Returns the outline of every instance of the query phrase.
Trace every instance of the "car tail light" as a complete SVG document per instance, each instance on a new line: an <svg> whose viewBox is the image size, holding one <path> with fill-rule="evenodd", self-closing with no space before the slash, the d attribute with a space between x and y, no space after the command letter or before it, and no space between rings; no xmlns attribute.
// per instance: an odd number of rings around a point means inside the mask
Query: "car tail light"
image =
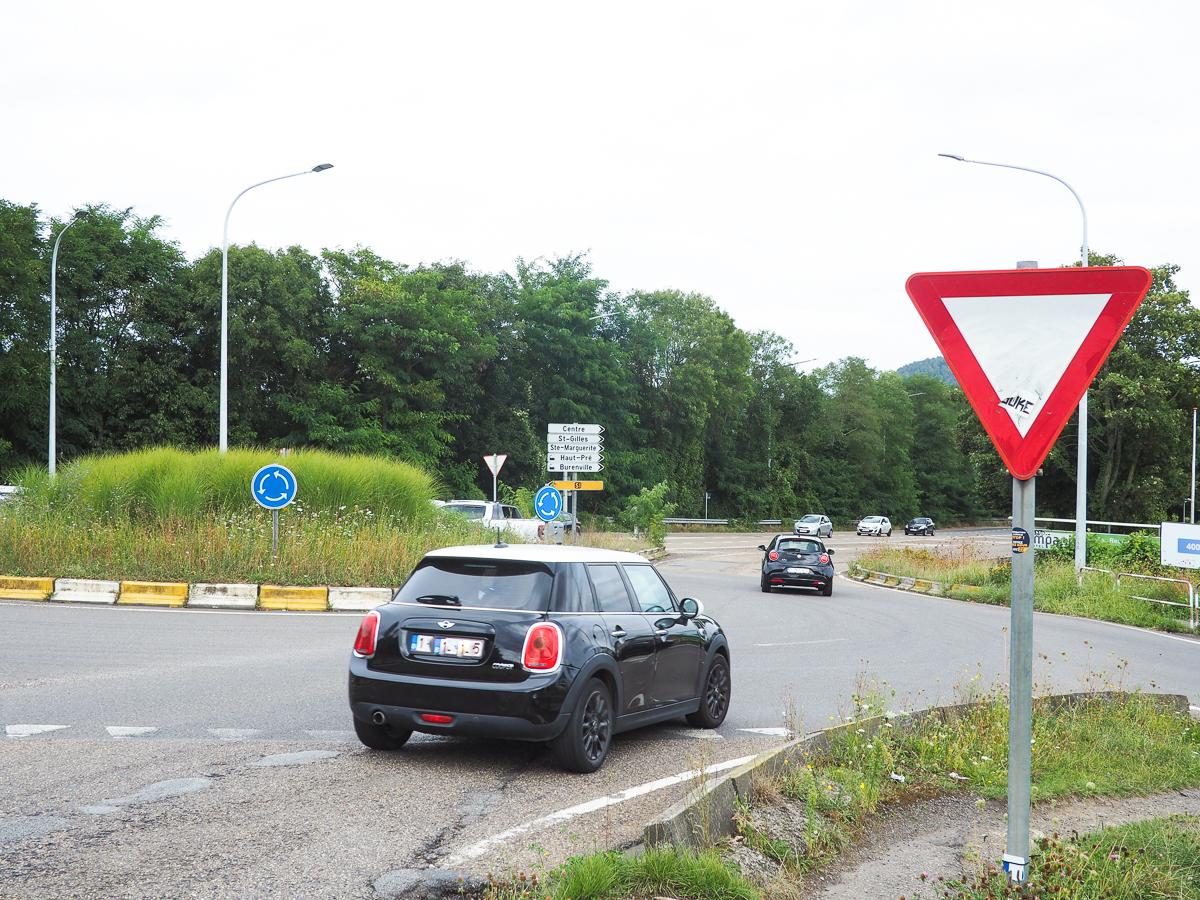
<svg viewBox="0 0 1200 900"><path fill-rule="evenodd" d="M819 558L820 564L829 564L830 558L827 553L822 553Z"/></svg>
<svg viewBox="0 0 1200 900"><path fill-rule="evenodd" d="M532 626L526 636L522 654L523 666L527 671L546 672L557 670L561 662L562 636L559 627L552 623L541 622Z"/></svg>
<svg viewBox="0 0 1200 900"><path fill-rule="evenodd" d="M779 559L779 555L777 551L772 550L768 555L768 559L771 561L776 561Z"/></svg>
<svg viewBox="0 0 1200 900"><path fill-rule="evenodd" d="M440 724L445 725L452 724L454 720L453 716L443 714L427 713L423 713L418 716L422 721L431 724Z"/></svg>
<svg viewBox="0 0 1200 900"><path fill-rule="evenodd" d="M356 637L353 650L355 655L364 658L371 658L375 652L378 627L379 623L379 615L377 611L372 611L361 621Z"/></svg>

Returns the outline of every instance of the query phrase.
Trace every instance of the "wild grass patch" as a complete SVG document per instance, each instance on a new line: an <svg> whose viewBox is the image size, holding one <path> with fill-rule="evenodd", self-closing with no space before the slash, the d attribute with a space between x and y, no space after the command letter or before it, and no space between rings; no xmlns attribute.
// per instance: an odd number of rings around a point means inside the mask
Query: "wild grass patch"
<svg viewBox="0 0 1200 900"><path fill-rule="evenodd" d="M1085 572L1081 584L1077 579L1072 563L1054 558L1038 558L1035 582L1035 608L1041 611L1079 616L1167 631L1189 631L1186 603L1186 587L1141 579L1124 579L1118 584L1113 576L1102 573ZM972 557L976 551L965 546L961 549L945 552L908 548L882 549L864 554L855 563L858 567L908 577L938 581L947 586L947 595L960 599L1007 606L1010 598L1011 568L1008 560L983 560ZM1156 601L1173 601L1184 606L1170 606Z"/></svg>
<svg viewBox="0 0 1200 900"><path fill-rule="evenodd" d="M1200 898L1200 820L1189 815L1149 820L1106 829L1086 835L1063 837L1053 835L1038 841L1033 851L1029 879L1023 886L1013 885L994 864L971 878L952 881L934 887L936 897L952 900L988 900L1017 897L1067 897L1079 900L1162 898Z"/></svg>

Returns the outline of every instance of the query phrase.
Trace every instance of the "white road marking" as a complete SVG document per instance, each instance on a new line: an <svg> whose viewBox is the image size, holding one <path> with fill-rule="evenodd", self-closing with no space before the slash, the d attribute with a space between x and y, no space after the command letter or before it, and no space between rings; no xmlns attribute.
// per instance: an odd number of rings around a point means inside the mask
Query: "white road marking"
<svg viewBox="0 0 1200 900"><path fill-rule="evenodd" d="M633 787L613 795L603 796L538 818L491 836L453 854L438 863L443 868L456 868L471 860L479 858L504 842L533 830L568 820L697 778L702 774L712 774L738 767L753 760L755 756L744 756L708 766L701 770L690 770Z"/></svg>
<svg viewBox="0 0 1200 900"><path fill-rule="evenodd" d="M783 737L791 734L789 729L782 727L765 727L761 728L744 728L738 729L738 731L768 736L772 736Z"/></svg>
<svg viewBox="0 0 1200 900"><path fill-rule="evenodd" d="M228 741L236 741L246 739L260 733L260 729L246 728L208 728L208 733L221 740Z"/></svg>
<svg viewBox="0 0 1200 900"><path fill-rule="evenodd" d="M6 726L6 735L10 738L23 738L54 731L69 728L69 725L40 724L15 724Z"/></svg>
<svg viewBox="0 0 1200 900"><path fill-rule="evenodd" d="M107 732L114 738L119 739L144 736L156 732L159 728L147 726L105 726Z"/></svg>
<svg viewBox="0 0 1200 900"><path fill-rule="evenodd" d="M677 727L675 728L664 729L667 733L695 739L711 741L719 741L724 739L723 736L714 730L699 728L696 729Z"/></svg>
<svg viewBox="0 0 1200 900"><path fill-rule="evenodd" d="M849 638L842 638L838 639L824 639L770 643L757 643L752 646L759 647L778 647L807 645L824 644L840 642L845 642Z"/></svg>

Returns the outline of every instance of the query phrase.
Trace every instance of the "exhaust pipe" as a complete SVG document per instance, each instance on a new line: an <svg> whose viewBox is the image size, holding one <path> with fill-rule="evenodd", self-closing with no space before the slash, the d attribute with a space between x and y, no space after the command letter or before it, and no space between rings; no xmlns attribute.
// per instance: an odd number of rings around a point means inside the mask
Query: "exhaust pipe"
<svg viewBox="0 0 1200 900"><path fill-rule="evenodd" d="M372 713L372 722L377 725L384 725L386 722L386 717L383 711L377 710Z"/></svg>

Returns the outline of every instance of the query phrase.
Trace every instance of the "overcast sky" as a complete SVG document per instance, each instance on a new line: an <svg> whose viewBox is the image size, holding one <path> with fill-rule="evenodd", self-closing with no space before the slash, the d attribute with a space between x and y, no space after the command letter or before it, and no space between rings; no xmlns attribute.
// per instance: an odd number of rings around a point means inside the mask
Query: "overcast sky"
<svg viewBox="0 0 1200 900"><path fill-rule="evenodd" d="M331 161L334 170L259 188L240 200L231 224L231 241L307 248L367 246L408 264L458 258L483 271L511 268L514 259L584 252L615 290L676 288L709 294L746 329L774 328L820 363L853 354L887 368L937 353L903 291L914 271L1011 267L1020 258L1057 266L1079 257L1079 211L1068 191L1048 178L938 159L940 151L1048 169L1073 184L1087 205L1091 248L1142 265L1177 262L1183 288L1194 287L1200 266L1196 37L1200 32L1200 4L1107 2L729 3L308 3L284 3L28 3L6 6L0 40L5 131L0 196L62 217L80 204L100 202L166 218L164 233L193 257L220 243L222 220L232 196L252 182Z"/></svg>

